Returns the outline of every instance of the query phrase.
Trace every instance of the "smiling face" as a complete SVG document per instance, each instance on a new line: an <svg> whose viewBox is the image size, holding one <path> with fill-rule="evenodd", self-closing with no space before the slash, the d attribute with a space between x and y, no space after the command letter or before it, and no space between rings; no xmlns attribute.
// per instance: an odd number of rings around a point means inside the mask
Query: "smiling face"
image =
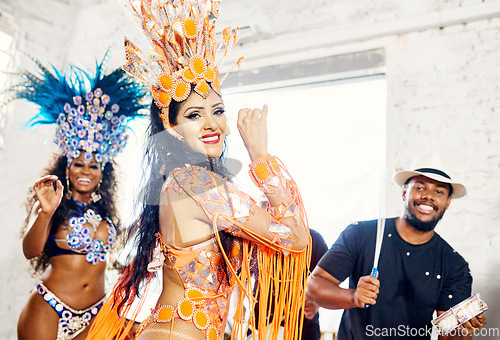
<svg viewBox="0 0 500 340"><path fill-rule="evenodd" d="M404 217L408 224L417 230L425 232L433 230L441 218L451 202L450 189L450 185L422 176L415 176L404 186L402 195L405 205Z"/></svg>
<svg viewBox="0 0 500 340"><path fill-rule="evenodd" d="M217 158L221 156L222 152L227 128L224 105L219 95L212 90L205 100L198 94L193 91L187 99L179 105L179 110L174 128L183 137L183 141L187 143L192 149L206 155L211 158Z"/></svg>
<svg viewBox="0 0 500 340"><path fill-rule="evenodd" d="M93 192L101 180L103 176L101 169L101 164L95 161L94 156L90 161L84 162L84 153L82 152L78 158L73 159L72 163L66 170L66 175L71 185L72 196L76 199L83 202L88 201L92 192Z"/></svg>

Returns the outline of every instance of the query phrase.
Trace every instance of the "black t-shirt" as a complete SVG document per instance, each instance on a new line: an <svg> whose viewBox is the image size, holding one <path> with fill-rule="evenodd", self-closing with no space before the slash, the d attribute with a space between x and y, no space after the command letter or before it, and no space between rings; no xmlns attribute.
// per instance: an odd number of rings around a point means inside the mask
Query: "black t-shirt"
<svg viewBox="0 0 500 340"><path fill-rule="evenodd" d="M396 231L395 218L386 219L384 235L378 267L379 273L380 289L376 304L366 309L356 308L345 310L340 324L338 340L353 339L430 339L432 315L434 311L444 311L467 298L471 295L472 278L466 261L456 252L436 232L426 244L415 245L405 242ZM342 282L349 277L349 288L356 288L359 278L370 274L373 266L376 238L377 220L354 223L346 228L317 265Z"/></svg>
<svg viewBox="0 0 500 340"><path fill-rule="evenodd" d="M310 265L310 272L314 269L321 258L327 251L328 247L321 234L316 231L312 229L309 229L312 241L312 247ZM317 313L312 319L308 319L304 317L304 321L301 339L306 340L319 340L321 336L319 321L319 313Z"/></svg>

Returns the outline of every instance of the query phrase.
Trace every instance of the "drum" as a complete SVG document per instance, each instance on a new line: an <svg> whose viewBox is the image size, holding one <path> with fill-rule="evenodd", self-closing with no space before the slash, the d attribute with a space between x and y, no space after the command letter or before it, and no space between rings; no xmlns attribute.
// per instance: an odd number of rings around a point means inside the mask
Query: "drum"
<svg viewBox="0 0 500 340"><path fill-rule="evenodd" d="M445 335L477 315L487 310L488 306L484 301L480 299L480 295L477 293L467 299L459 303L438 317L431 321L440 335Z"/></svg>

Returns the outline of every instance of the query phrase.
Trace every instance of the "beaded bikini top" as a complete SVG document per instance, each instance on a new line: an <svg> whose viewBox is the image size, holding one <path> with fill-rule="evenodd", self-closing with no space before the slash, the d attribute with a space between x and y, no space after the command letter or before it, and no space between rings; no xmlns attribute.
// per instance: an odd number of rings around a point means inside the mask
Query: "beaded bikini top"
<svg viewBox="0 0 500 340"><path fill-rule="evenodd" d="M235 280L233 276L224 271L222 265L224 261L222 253L215 245L217 241L213 238L192 248L179 250L167 246L159 234L157 235L162 249L162 253L181 278L185 289L184 296L176 305L161 305L142 323L136 334L137 337L151 322L170 322L174 319L181 319L191 323L201 331L205 333L206 339L219 339L225 325L225 317L227 313L228 299L235 285ZM238 268L241 264L241 242L235 240L229 258L232 268Z"/></svg>
<svg viewBox="0 0 500 340"><path fill-rule="evenodd" d="M106 217L104 218L107 223L107 236L105 241L95 237L97 231L103 219L99 213L102 209L98 205L92 204L85 204L72 198L69 202L69 212L68 229L65 241L71 249L64 249L59 247L54 243L57 248L52 254L49 251L49 256L53 256L65 254L84 254L87 261L94 265L100 262L106 262L106 255L116 242L116 228L110 219ZM64 240L54 239L51 234L49 240L60 241ZM55 248L53 244L51 248Z"/></svg>

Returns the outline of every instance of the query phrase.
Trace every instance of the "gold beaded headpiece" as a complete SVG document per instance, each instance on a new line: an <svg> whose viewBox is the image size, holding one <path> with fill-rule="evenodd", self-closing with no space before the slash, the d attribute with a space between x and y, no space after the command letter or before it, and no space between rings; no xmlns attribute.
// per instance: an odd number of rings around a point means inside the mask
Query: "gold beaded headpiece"
<svg viewBox="0 0 500 340"><path fill-rule="evenodd" d="M150 84L155 103L161 108L161 116L165 129L171 134L180 139L180 135L173 129L168 117L168 108L172 100L179 102L184 101L190 95L193 84L194 91L204 98L208 98L211 88L220 95L220 86L229 73L220 81L219 76L219 67L226 58L238 39L238 28L233 33L230 27L226 28L222 31L222 41L218 47L215 37L215 23L219 16L220 1L214 0L128 0L133 13L137 18L143 30L150 41L152 48L149 57L145 57L140 49L125 37L125 48L127 63L122 67L126 72ZM220 59L216 59L219 51L224 48L224 52ZM243 60L241 56L233 68L237 68Z"/></svg>

